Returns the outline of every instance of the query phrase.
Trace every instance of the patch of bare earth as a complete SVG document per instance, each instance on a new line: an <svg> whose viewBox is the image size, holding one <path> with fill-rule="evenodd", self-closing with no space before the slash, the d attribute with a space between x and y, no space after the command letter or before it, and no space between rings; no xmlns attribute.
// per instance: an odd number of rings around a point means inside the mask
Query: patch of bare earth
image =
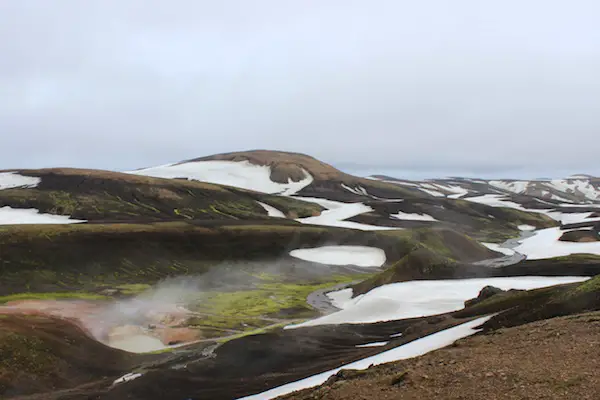
<svg viewBox="0 0 600 400"><path fill-rule="evenodd" d="M592 399L600 398L600 313L596 312L536 322L514 328L502 329L460 340L451 346L417 358L373 367L362 373L341 373L321 386L288 395L285 399L361 400L374 399L459 399L463 400L496 399Z"/></svg>

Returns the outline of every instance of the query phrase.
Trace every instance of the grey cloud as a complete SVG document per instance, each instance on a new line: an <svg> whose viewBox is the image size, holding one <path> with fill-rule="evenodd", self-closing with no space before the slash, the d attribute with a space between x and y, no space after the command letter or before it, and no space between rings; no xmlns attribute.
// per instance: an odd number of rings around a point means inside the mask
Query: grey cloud
<svg viewBox="0 0 600 400"><path fill-rule="evenodd" d="M434 169L441 171L508 171L528 169L549 176L563 171L594 172L600 143L600 29L597 24L600 6L596 1L423 1L274 1L207 1L26 0L0 2L0 168L68 165L126 170L219 152L263 148L305 152L337 165L358 164L410 170Z"/></svg>

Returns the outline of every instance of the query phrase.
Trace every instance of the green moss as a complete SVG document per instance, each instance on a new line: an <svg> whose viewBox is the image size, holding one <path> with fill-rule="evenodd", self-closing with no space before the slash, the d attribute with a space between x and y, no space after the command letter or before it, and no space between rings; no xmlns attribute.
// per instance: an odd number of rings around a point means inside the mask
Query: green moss
<svg viewBox="0 0 600 400"><path fill-rule="evenodd" d="M21 293L4 296L0 296L0 304L9 302L14 301L34 299L37 300L46 300L69 299L101 300L105 300L109 297L91 293L79 292L63 292L65 293L57 292L52 293Z"/></svg>
<svg viewBox="0 0 600 400"><path fill-rule="evenodd" d="M599 275L580 284L575 287L566 293L562 298L563 300L567 298L573 297L595 292L600 293L600 275Z"/></svg>
<svg viewBox="0 0 600 400"><path fill-rule="evenodd" d="M147 284L133 283L135 284L124 284L116 286L116 289L119 289L122 294L130 295L137 294L141 293L151 288L151 285Z"/></svg>
<svg viewBox="0 0 600 400"><path fill-rule="evenodd" d="M268 277L269 283L261 283L255 290L244 290L229 292L204 292L195 304L191 308L204 316L191 319L190 324L224 329L240 329L245 331L263 327L272 324L273 318L290 319L300 319L313 317L318 314L306 302L307 296L314 291L332 286L336 284L350 282L356 279L357 275L352 276L338 276L330 277L326 281L298 284L278 282L272 277Z"/></svg>

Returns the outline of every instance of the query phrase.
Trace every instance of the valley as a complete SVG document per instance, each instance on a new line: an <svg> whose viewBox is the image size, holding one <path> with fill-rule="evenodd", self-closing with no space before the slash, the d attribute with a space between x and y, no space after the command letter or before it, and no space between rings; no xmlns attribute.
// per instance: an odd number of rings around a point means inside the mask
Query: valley
<svg viewBox="0 0 600 400"><path fill-rule="evenodd" d="M267 399L286 394L298 399L320 392L342 397L353 382L370 382L398 367L369 365L425 357L436 357L453 349L452 342L477 344L500 331L521 337L528 324L554 324L565 330L571 316L584 336L595 330L593 313L588 327L578 315L599 310L600 286L600 179L580 176L559 180L525 181L450 178L417 182L382 176L356 177L306 155L262 150L218 155L127 172L68 169L13 170L0 173L0 358L0 397L24 399ZM290 393L326 383L314 392ZM367 370L348 379L348 370ZM410 386L405 396L422 393ZM492 355L497 344L485 342Z"/></svg>

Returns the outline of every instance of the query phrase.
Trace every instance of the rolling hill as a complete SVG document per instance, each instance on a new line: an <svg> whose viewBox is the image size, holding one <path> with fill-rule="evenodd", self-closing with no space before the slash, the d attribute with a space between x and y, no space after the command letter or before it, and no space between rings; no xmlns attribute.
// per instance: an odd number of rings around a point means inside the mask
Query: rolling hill
<svg viewBox="0 0 600 400"><path fill-rule="evenodd" d="M0 395L50 399L165 399L196 398L229 399L260 393L280 385L361 360L453 328L474 334L459 327L485 317L484 332L599 309L597 278L585 281L600 272L598 179L582 175L560 180L519 181L452 178L416 182L384 176L356 177L304 154L259 150L209 156L127 172L62 168L0 171L0 349L4 358L19 361L0 363ZM475 296L480 285L495 283L505 288L535 289L502 292L462 308L464 302ZM413 293L415 313L403 313L398 305L410 302L402 293ZM93 362L86 363L84 354L94 354Z"/></svg>

